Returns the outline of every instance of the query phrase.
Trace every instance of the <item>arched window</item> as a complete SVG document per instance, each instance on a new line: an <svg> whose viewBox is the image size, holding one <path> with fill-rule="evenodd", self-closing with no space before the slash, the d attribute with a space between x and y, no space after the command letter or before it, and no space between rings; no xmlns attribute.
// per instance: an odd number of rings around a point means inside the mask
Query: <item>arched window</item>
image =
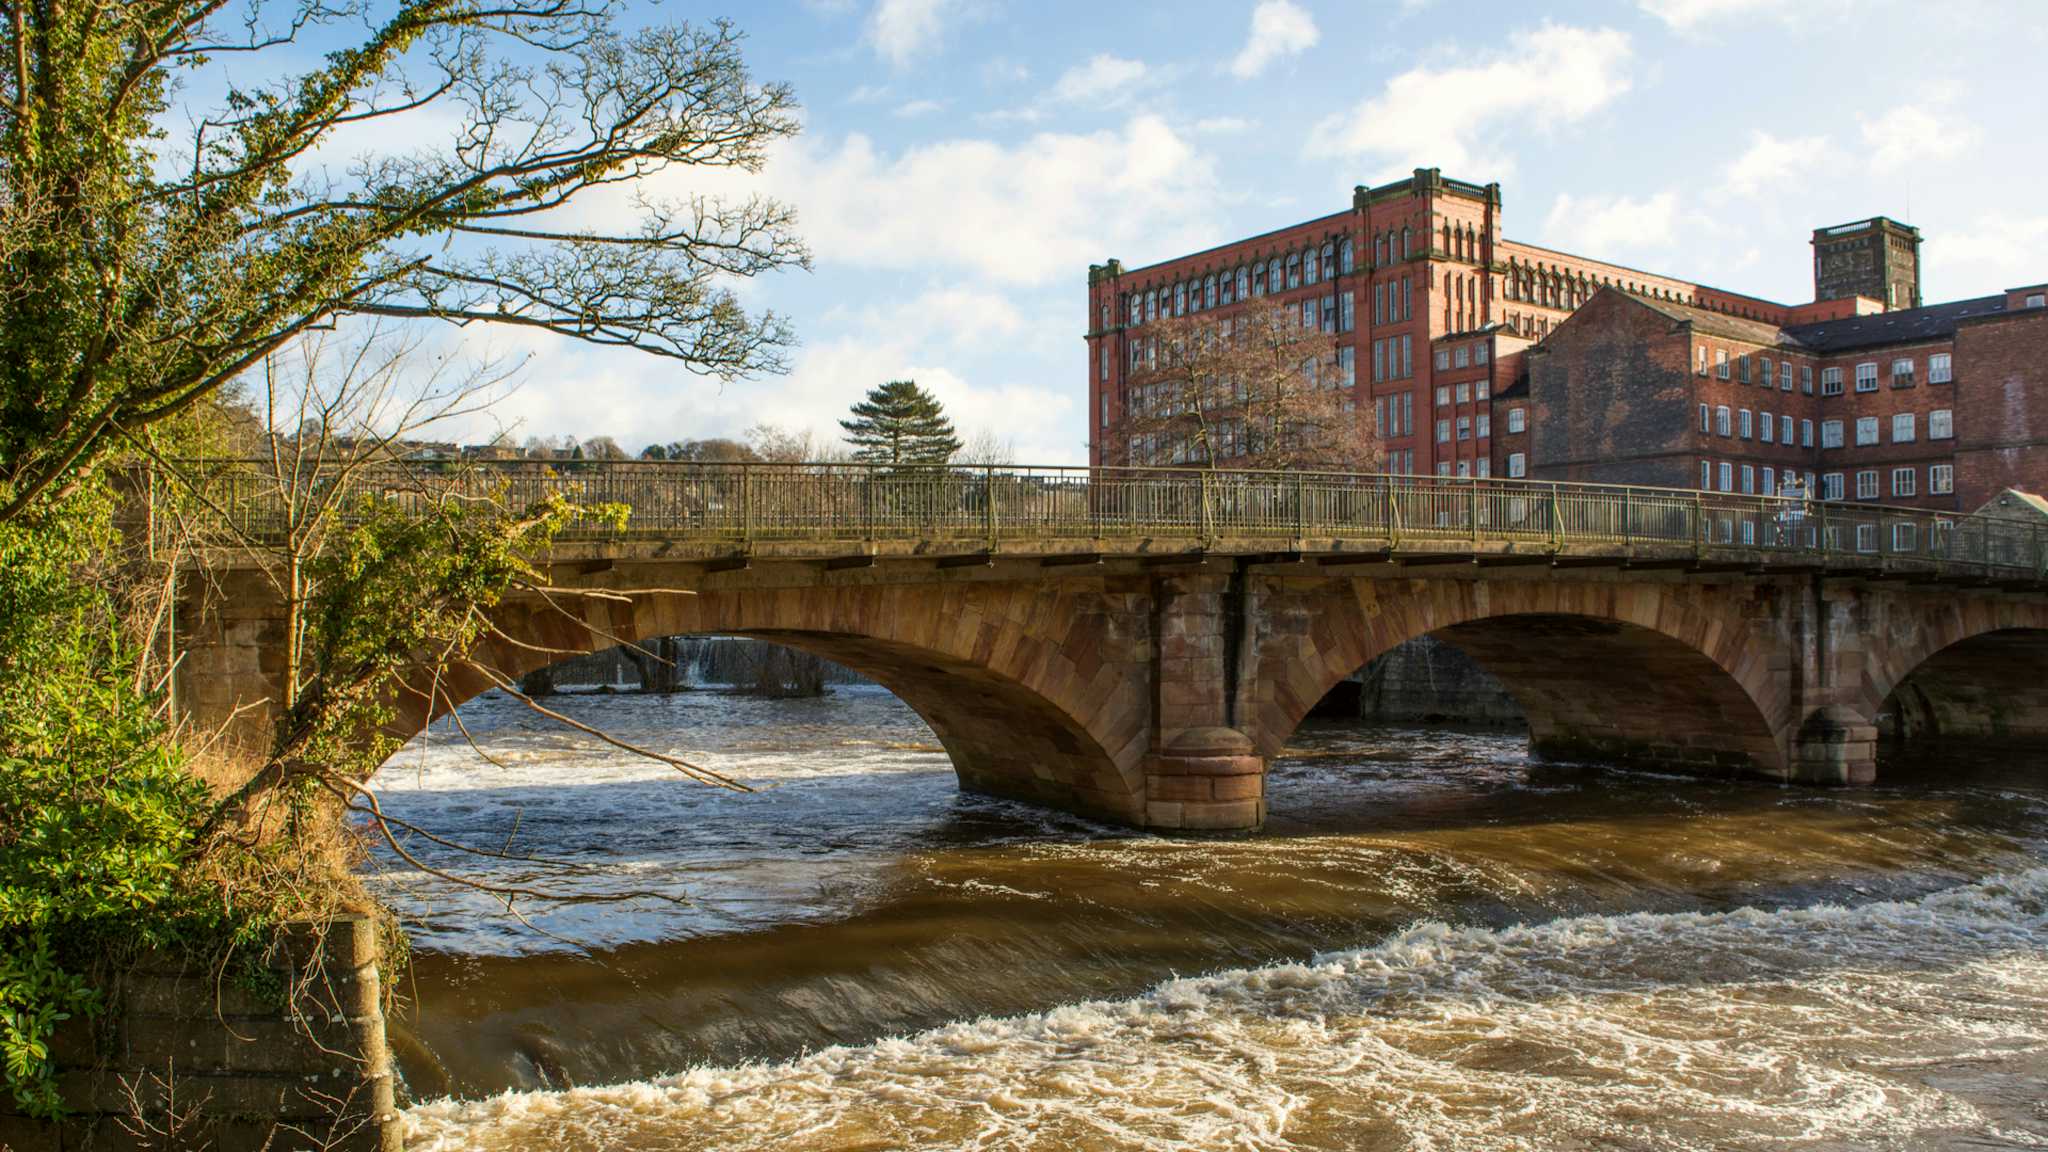
<svg viewBox="0 0 2048 1152"><path fill-rule="evenodd" d="M1236 272L1236 298L1240 300L1247 298L1250 282L1249 274L1245 266L1239 266Z"/></svg>
<svg viewBox="0 0 2048 1152"><path fill-rule="evenodd" d="M1284 282L1287 288L1295 288L1301 284L1300 253L1291 253L1286 257L1285 268L1285 278Z"/></svg>
<svg viewBox="0 0 2048 1152"><path fill-rule="evenodd" d="M1408 258L1411 252L1412 236L1412 230L1410 226L1404 224L1401 230L1401 241L1400 250L1402 259Z"/></svg>
<svg viewBox="0 0 2048 1152"><path fill-rule="evenodd" d="M1145 318L1148 322L1157 319L1157 290L1148 290L1145 299Z"/></svg>
<svg viewBox="0 0 2048 1152"><path fill-rule="evenodd" d="M1301 252L1302 274L1302 283L1311 285L1317 282L1318 276L1318 266L1315 249L1309 248Z"/></svg>
<svg viewBox="0 0 2048 1152"><path fill-rule="evenodd" d="M1267 290L1266 284L1267 270L1265 265L1261 262L1255 262L1251 269L1251 295L1255 298L1263 296Z"/></svg>
<svg viewBox="0 0 2048 1152"><path fill-rule="evenodd" d="M1183 282L1175 285L1174 296L1174 308L1173 315L1177 316L1184 315L1186 311L1186 284Z"/></svg>
<svg viewBox="0 0 2048 1152"><path fill-rule="evenodd" d="M1454 244L1451 225L1447 220L1442 224L1442 249L1447 255L1454 253Z"/></svg>
<svg viewBox="0 0 2048 1152"><path fill-rule="evenodd" d="M1352 238L1347 236L1341 243L1339 254L1339 267L1342 274L1351 274L1354 270L1354 251Z"/></svg>
<svg viewBox="0 0 2048 1152"><path fill-rule="evenodd" d="M1218 302L1225 305L1232 303L1235 298L1234 289L1235 285L1233 272L1226 270L1218 276Z"/></svg>
<svg viewBox="0 0 2048 1152"><path fill-rule="evenodd" d="M1326 280L1334 278L1337 273L1335 259L1335 245L1329 242L1325 242L1321 249L1322 278Z"/></svg>
<svg viewBox="0 0 2048 1152"><path fill-rule="evenodd" d="M1204 308L1214 308L1217 304L1217 278L1213 273L1206 277L1204 285Z"/></svg>

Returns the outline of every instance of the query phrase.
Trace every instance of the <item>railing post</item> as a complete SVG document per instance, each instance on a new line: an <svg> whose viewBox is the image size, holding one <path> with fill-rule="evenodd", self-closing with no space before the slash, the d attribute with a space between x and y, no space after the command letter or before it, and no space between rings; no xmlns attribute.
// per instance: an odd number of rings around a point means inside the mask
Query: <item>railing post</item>
<svg viewBox="0 0 2048 1152"><path fill-rule="evenodd" d="M1560 488L1558 483L1553 481L1550 486L1551 508L1552 548L1553 552L1561 552L1564 546L1565 531L1560 500Z"/></svg>
<svg viewBox="0 0 2048 1152"><path fill-rule="evenodd" d="M1297 542L1305 541L1307 537L1308 517L1305 481L1301 473L1297 472L1294 478L1297 509Z"/></svg>
<svg viewBox="0 0 2048 1152"><path fill-rule="evenodd" d="M1703 493L1694 493L1694 538L1696 559L1704 556L1707 534Z"/></svg>
<svg viewBox="0 0 2048 1152"><path fill-rule="evenodd" d="M995 504L994 465L987 465L984 472L985 532L990 551L994 551L996 545L998 530L998 519Z"/></svg>
<svg viewBox="0 0 2048 1152"><path fill-rule="evenodd" d="M1632 547L1632 489L1624 487L1622 494L1622 541L1626 549Z"/></svg>
<svg viewBox="0 0 2048 1152"><path fill-rule="evenodd" d="M1385 482L1387 494L1389 542L1391 547L1398 546L1400 538L1400 516L1398 500L1395 493L1397 483L1390 478Z"/></svg>
<svg viewBox="0 0 2048 1152"><path fill-rule="evenodd" d="M1199 493L1201 505L1201 522L1202 538L1205 543L1215 540L1212 501L1211 472L1204 468L1199 474Z"/></svg>
<svg viewBox="0 0 2048 1152"><path fill-rule="evenodd" d="M1480 513L1480 492L1476 479L1470 486L1469 509L1471 536L1475 552L1481 543Z"/></svg>
<svg viewBox="0 0 2048 1152"><path fill-rule="evenodd" d="M743 462L740 466L742 529L742 540L748 543L752 542L755 533L751 466Z"/></svg>

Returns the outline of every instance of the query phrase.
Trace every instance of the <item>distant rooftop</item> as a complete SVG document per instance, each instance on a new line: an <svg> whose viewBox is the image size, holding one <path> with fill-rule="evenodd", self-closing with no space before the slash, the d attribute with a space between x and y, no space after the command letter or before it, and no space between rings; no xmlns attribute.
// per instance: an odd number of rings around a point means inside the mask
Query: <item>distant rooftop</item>
<svg viewBox="0 0 2048 1152"><path fill-rule="evenodd" d="M1952 337L1960 321L1977 316L2000 313L2006 310L2006 295L2000 294L1784 328L1786 335L1816 352L1827 353L1879 345L1906 343Z"/></svg>

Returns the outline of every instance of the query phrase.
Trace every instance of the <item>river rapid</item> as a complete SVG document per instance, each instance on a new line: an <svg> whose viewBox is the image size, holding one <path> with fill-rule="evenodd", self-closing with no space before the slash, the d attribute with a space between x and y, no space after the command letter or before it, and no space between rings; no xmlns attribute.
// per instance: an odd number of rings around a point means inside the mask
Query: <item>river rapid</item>
<svg viewBox="0 0 2048 1152"><path fill-rule="evenodd" d="M960 793L945 756L917 716L880 689L853 687L805 701L714 694L566 696L559 706L589 724L732 775L756 791L718 792L488 695L462 709L475 749L445 720L397 755L375 778L386 812L459 842L575 864L567 874L517 860L465 858L415 838L407 848L429 865L562 896L493 901L379 853L372 882L409 919L417 952L395 1041L408 1090L408 1148L437 1150L1334 1149L2048 1148L2048 761L1888 765L1876 790L1833 791L1616 772L1530 761L1520 735L1310 724L1273 768L1270 827L1258 836L1171 840Z"/></svg>

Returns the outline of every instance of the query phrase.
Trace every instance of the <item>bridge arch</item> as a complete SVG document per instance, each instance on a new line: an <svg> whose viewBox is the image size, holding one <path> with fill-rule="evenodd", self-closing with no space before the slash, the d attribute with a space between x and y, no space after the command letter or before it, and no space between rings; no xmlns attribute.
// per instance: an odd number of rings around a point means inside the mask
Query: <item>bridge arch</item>
<svg viewBox="0 0 2048 1152"><path fill-rule="evenodd" d="M1883 644L1872 644L1862 662L1863 682L1855 700L1883 740L1894 749L1969 744L2004 745L2048 739L2048 606L2017 600L1974 598L1933 606L1907 602L1881 603Z"/></svg>
<svg viewBox="0 0 2048 1152"><path fill-rule="evenodd" d="M1141 635L1122 652L1114 642L1115 597L1063 585L965 584L720 590L614 598L561 597L549 602L521 600L502 606L493 619L503 636L486 639L474 656L499 676L515 678L575 654L672 635L750 636L817 654L866 675L895 693L931 727L950 756L964 790L1030 800L1129 824L1143 821L1144 710L1137 704L1151 692ZM410 736L427 723L429 688L438 692L430 711L437 716L496 685L491 675L473 668L445 675L437 685L414 685L413 704L392 727L393 735Z"/></svg>
<svg viewBox="0 0 2048 1152"><path fill-rule="evenodd" d="M1504 684L1528 717L1532 748L1544 754L1693 770L1788 776L1796 711L1784 671L1767 658L1747 624L1769 608L1757 600L1777 593L1764 587L1538 581L1378 580L1343 580L1305 593L1281 591L1266 605L1271 644L1261 652L1261 678L1273 686L1261 700L1257 744L1262 754L1273 756L1326 692L1380 655L1419 636L1432 635L1459 648Z"/></svg>

